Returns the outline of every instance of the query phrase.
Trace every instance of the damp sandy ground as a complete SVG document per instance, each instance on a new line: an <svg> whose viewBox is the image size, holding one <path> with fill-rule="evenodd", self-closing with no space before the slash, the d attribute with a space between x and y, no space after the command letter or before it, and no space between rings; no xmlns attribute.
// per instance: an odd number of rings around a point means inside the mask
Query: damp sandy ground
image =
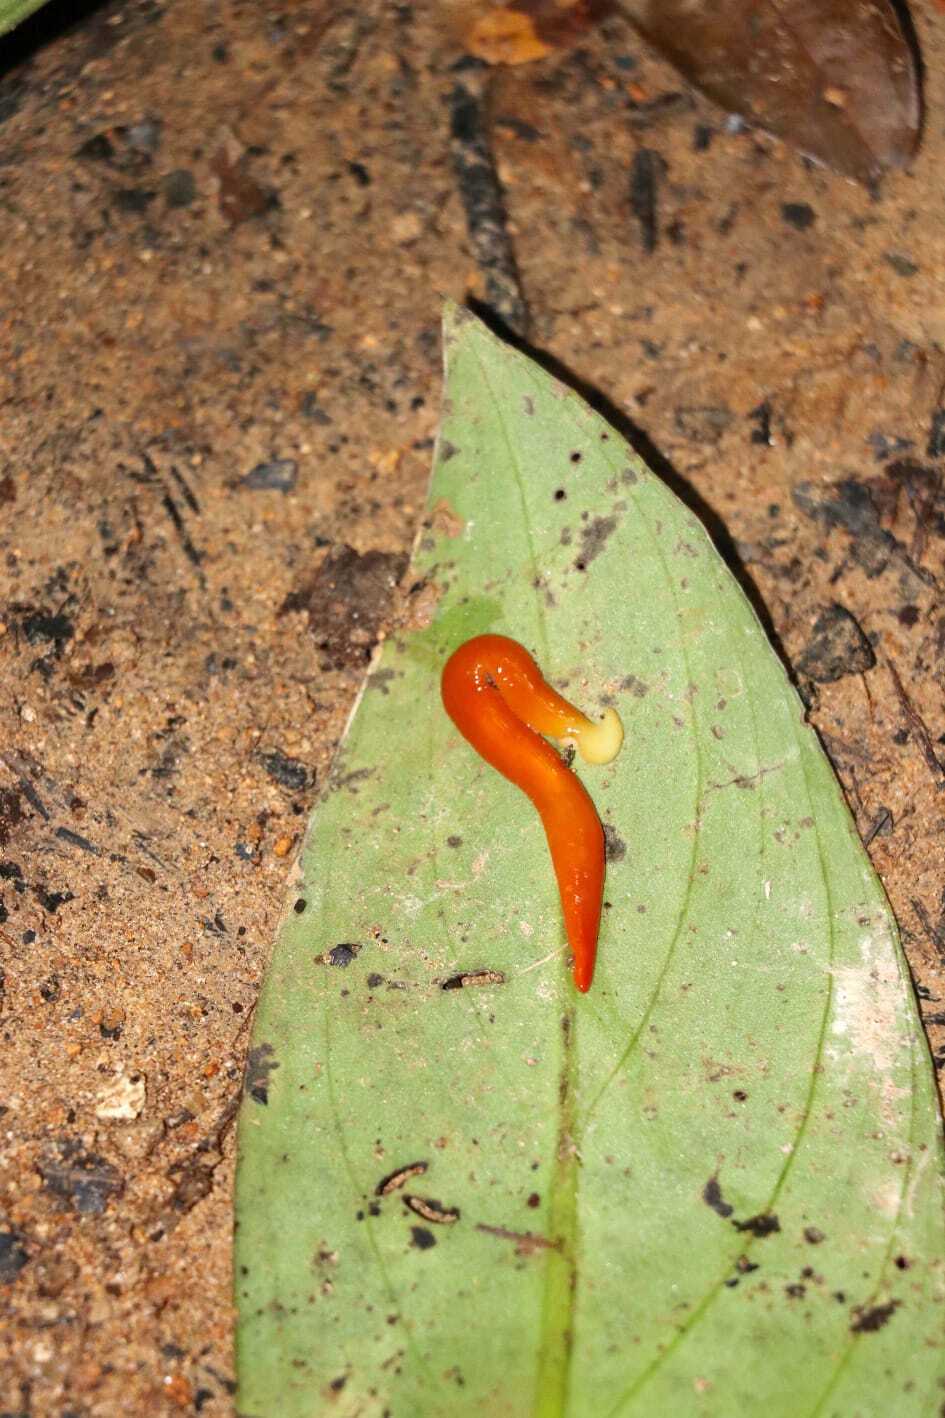
<svg viewBox="0 0 945 1418"><path fill-rule="evenodd" d="M48 1418L233 1412L229 1254L234 1112L252 1010L300 832L327 768L422 508L437 413L440 299L487 293L488 253L468 242L469 162L449 144L461 96L450 29L410 3L257 5L136 0L102 9L33 55L22 37L3 51L16 66L0 86L0 229L6 269L0 293L0 793L2 1000L0 1204L0 1412ZM555 60L494 77L484 127L508 203L510 245L533 340L634 423L751 582L784 654L811 688L812 712L897 913L939 1061L944 1060L943 749L945 226L941 218L945 86L931 3L915 12L927 66L927 134L914 171L887 179L878 198L747 132L734 132L618 21Z"/></svg>

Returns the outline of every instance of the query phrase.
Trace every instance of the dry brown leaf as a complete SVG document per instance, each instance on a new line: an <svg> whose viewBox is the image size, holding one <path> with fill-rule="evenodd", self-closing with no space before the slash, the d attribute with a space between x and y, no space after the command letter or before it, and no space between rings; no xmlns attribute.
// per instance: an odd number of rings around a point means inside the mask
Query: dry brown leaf
<svg viewBox="0 0 945 1418"><path fill-rule="evenodd" d="M555 49L568 47L599 18L605 7L596 0L517 0L513 5L486 8L467 24L464 37L464 45L470 53L490 64L517 65L548 57Z"/></svg>
<svg viewBox="0 0 945 1418"><path fill-rule="evenodd" d="M490 64L516 65L547 57L552 48L538 39L532 18L518 11L506 7L489 11L474 22L467 37L466 46L470 53Z"/></svg>
<svg viewBox="0 0 945 1418"><path fill-rule="evenodd" d="M904 166L914 155L919 139L921 109L916 60L890 0L625 0L621 8L648 40L714 101L837 170L866 184L873 182L884 169Z"/></svg>

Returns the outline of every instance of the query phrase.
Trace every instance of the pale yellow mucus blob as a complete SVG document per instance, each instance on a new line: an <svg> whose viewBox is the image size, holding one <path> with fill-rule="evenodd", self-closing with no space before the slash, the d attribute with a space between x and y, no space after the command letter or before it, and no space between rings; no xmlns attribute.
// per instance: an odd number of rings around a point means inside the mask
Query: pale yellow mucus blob
<svg viewBox="0 0 945 1418"><path fill-rule="evenodd" d="M582 723L575 725L561 741L565 744L575 746L584 762L596 764L607 764L615 758L623 743L624 732L621 720L615 709L607 708L599 722L584 719Z"/></svg>

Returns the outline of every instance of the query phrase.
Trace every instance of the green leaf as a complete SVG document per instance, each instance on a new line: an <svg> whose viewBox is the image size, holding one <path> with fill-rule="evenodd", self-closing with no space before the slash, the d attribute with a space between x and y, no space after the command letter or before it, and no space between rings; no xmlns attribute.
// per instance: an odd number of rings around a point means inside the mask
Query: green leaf
<svg viewBox="0 0 945 1418"><path fill-rule="evenodd" d="M698 522L581 400L462 311L447 314L447 388L430 508L411 572L440 591L433 624L391 635L358 705L311 826L258 1011L240 1131L236 1259L240 1412L254 1417L496 1415L764 1418L925 1418L938 1408L943 1360L943 1158L931 1069L890 909L856 835L831 771L756 617ZM442 711L437 680L445 657L465 638L490 629L522 640L552 683L588 711L615 702L628 737L613 765L579 770L612 833L597 974L589 995L577 996L571 981L556 888L538 816L522 794L477 758Z"/></svg>
<svg viewBox="0 0 945 1418"><path fill-rule="evenodd" d="M46 0L0 0L0 35L6 33L43 6Z"/></svg>

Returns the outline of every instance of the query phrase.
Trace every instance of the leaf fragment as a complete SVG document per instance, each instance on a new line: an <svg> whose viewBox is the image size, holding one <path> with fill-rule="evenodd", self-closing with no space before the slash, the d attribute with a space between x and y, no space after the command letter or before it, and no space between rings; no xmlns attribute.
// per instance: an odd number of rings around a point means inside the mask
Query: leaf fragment
<svg viewBox="0 0 945 1418"><path fill-rule="evenodd" d="M605 7L597 0L513 0L513 4L486 7L468 23L464 39L468 52L491 65L515 66L546 58L556 50L573 44L594 24Z"/></svg>
<svg viewBox="0 0 945 1418"><path fill-rule="evenodd" d="M905 166L915 154L919 139L921 116L919 80L915 56L891 0L623 0L621 8L651 43L718 105L792 144L802 152L863 183L872 184L885 169Z"/></svg>

